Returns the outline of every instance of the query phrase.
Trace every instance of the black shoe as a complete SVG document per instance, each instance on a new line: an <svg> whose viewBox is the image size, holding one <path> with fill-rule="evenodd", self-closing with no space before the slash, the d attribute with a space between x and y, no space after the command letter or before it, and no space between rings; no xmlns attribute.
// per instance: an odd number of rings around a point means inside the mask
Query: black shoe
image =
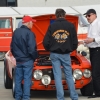
<svg viewBox="0 0 100 100"><path fill-rule="evenodd" d="M96 98L100 97L100 96L94 95L87 97L90 98Z"/></svg>

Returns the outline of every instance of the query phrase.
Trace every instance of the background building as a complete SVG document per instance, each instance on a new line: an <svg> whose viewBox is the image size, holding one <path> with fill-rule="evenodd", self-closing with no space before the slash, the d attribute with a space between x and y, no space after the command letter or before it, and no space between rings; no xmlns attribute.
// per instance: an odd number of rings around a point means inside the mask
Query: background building
<svg viewBox="0 0 100 100"><path fill-rule="evenodd" d="M89 5L100 4L100 0L0 0L0 6L6 6L21 7L57 7L57 6L61 7L72 6L76 6Z"/></svg>
<svg viewBox="0 0 100 100"><path fill-rule="evenodd" d="M62 7L71 6L75 6L88 5L100 4L100 0L18 0L17 1L18 6L21 6L19 7L23 6L27 7L25 6L29 7L27 6L33 6L35 7L42 6L40 7L49 6L53 7L62 6L60 7L64 6ZM24 1L24 3L22 2Z"/></svg>
<svg viewBox="0 0 100 100"><path fill-rule="evenodd" d="M17 6L17 0L0 0L0 5L1 7L12 6ZM20 1L21 1L22 0L20 0Z"/></svg>

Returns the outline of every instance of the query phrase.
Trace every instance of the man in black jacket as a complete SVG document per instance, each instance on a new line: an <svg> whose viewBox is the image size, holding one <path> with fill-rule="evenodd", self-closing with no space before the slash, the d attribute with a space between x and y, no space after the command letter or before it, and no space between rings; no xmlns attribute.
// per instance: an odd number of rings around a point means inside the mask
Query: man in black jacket
<svg viewBox="0 0 100 100"><path fill-rule="evenodd" d="M52 63L54 76L55 80L55 82L57 93L57 100L64 100L64 93L62 83L61 67L62 65L65 73L66 81L67 82L70 93L70 96L72 100L78 100L78 94L76 93L73 79L72 72L71 64L70 53L71 52L77 49L78 43L77 35L74 25L66 20L65 17L66 12L62 9L57 9L55 13L55 14L57 18L57 20L49 26L49 27L43 41L44 48L48 51L50 51L50 58Z"/></svg>
<svg viewBox="0 0 100 100"><path fill-rule="evenodd" d="M29 16L25 16L25 18L24 16L22 20L23 26L22 24L21 28L17 28L14 32L11 43L11 51L16 60L15 75L15 99L17 100L21 100L22 97L22 100L30 100L30 90L32 75L33 64L35 60L37 57L37 50L35 37L34 33L30 30L32 28L33 24L36 20L34 20ZM24 80L23 91L21 88L21 83L23 79Z"/></svg>

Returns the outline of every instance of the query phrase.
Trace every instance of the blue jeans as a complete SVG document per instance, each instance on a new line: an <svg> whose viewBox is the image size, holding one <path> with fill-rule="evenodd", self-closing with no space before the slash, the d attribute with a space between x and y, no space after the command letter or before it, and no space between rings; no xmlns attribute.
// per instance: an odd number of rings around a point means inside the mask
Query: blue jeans
<svg viewBox="0 0 100 100"><path fill-rule="evenodd" d="M22 100L20 99L25 100L30 100L30 92L31 82L32 76L33 62L31 59L30 61L28 61L24 63L17 64L16 68L15 69L15 100ZM22 90L21 84L22 80L24 80L23 88Z"/></svg>
<svg viewBox="0 0 100 100"><path fill-rule="evenodd" d="M66 83L68 84L68 88L70 92L70 96L72 100L78 100L78 95L76 91L75 90L74 82L73 79L72 72L71 63L70 54L62 54L52 53L51 51L50 56L50 58L52 63L54 76L55 80L55 82L57 93L57 100L64 100L64 92L62 82L62 77L61 66L63 66L64 71L66 79Z"/></svg>

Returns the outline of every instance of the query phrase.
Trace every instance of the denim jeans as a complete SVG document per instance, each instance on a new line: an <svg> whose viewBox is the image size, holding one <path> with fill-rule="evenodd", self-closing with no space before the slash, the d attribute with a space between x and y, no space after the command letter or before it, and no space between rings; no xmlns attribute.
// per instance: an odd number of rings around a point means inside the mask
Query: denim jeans
<svg viewBox="0 0 100 100"><path fill-rule="evenodd" d="M67 86L68 84L68 88L70 92L70 96L72 100L78 100L78 95L75 89L73 78L72 73L71 63L70 54L62 54L52 53L51 51L50 56L50 58L52 63L54 76L55 80L55 82L57 93L57 100L64 100L64 92L62 82L62 76L61 67L62 65L64 70Z"/></svg>
<svg viewBox="0 0 100 100"><path fill-rule="evenodd" d="M28 61L24 63L19 63L21 64L18 63L15 69L15 100L30 100L30 92L31 82L32 76L33 62L31 59L30 61ZM22 80L24 80L23 88L22 90L21 84Z"/></svg>

